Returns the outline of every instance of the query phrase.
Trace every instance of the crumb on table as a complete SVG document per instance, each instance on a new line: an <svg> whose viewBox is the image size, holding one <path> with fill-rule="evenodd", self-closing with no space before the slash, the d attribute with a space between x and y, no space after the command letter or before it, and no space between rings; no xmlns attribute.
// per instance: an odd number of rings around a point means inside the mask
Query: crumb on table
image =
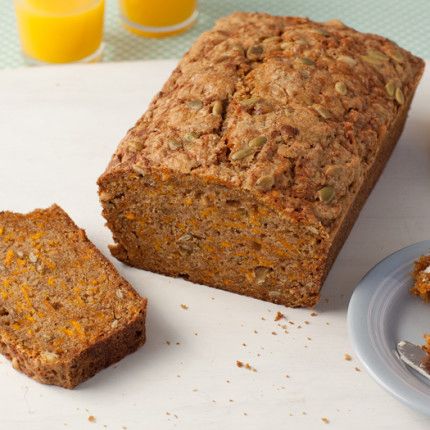
<svg viewBox="0 0 430 430"><path fill-rule="evenodd" d="M236 366L240 368L244 368L248 370L250 370L254 372L257 372L257 369L252 366L248 363L243 363L242 361L238 360L236 362Z"/></svg>
<svg viewBox="0 0 430 430"><path fill-rule="evenodd" d="M344 360L348 361L352 361L352 356L350 354L346 353L344 355Z"/></svg>
<svg viewBox="0 0 430 430"><path fill-rule="evenodd" d="M96 421L96 420L95 416L91 415L89 416L88 417L88 421L92 423L95 423Z"/></svg>
<svg viewBox="0 0 430 430"><path fill-rule="evenodd" d="M285 315L282 313L278 311L275 316L274 321L278 321L285 318Z"/></svg>

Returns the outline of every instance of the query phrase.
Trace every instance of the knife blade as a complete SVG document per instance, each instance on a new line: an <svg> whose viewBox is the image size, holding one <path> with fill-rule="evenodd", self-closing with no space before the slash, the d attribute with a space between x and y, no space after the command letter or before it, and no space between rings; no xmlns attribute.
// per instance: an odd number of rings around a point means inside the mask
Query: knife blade
<svg viewBox="0 0 430 430"><path fill-rule="evenodd" d="M397 351L401 360L409 366L421 374L425 377L430 380L430 373L423 364L424 360L427 356L426 352L422 350L422 348L410 342L401 340L397 345Z"/></svg>

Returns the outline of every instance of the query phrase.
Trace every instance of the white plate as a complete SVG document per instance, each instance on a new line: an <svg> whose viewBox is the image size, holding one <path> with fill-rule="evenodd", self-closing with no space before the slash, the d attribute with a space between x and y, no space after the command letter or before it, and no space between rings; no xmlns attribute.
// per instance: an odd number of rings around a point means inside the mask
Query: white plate
<svg viewBox="0 0 430 430"><path fill-rule="evenodd" d="M401 340L407 340L417 344L424 344L423 333L430 333L430 306L417 297L410 294L412 283L411 273L413 269L413 263L422 255L430 253L430 239L404 248L387 257L370 270L355 289L351 299L348 311L348 319L349 331L354 348L358 356L372 376L386 389L397 398L411 407L430 416L430 381L403 363L398 357L396 350L397 343Z"/></svg>

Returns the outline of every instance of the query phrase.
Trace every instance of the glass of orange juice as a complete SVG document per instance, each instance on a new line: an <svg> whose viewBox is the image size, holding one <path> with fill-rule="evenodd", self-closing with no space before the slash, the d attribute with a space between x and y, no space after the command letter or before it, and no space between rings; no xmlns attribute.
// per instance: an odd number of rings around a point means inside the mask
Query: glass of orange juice
<svg viewBox="0 0 430 430"><path fill-rule="evenodd" d="M124 25L128 30L137 35L156 38L174 35L184 32L192 26L196 20L198 15L197 6L197 0L119 0L121 15Z"/></svg>
<svg viewBox="0 0 430 430"><path fill-rule="evenodd" d="M54 63L87 62L96 61L101 58L103 32L104 0L14 0L19 34L24 55L32 62L37 64Z"/></svg>

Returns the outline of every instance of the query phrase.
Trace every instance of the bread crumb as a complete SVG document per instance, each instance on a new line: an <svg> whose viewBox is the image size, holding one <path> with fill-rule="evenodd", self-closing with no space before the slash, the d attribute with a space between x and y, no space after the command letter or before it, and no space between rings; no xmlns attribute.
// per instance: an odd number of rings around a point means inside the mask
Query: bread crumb
<svg viewBox="0 0 430 430"><path fill-rule="evenodd" d="M266 319L263 317L261 317L261 320L265 321Z"/></svg>
<svg viewBox="0 0 430 430"><path fill-rule="evenodd" d="M256 369L252 367L249 363L246 363L245 366L246 369L251 370L255 372L257 371Z"/></svg>
<svg viewBox="0 0 430 430"><path fill-rule="evenodd" d="M355 369L357 372L361 372L361 369L359 367L355 367Z"/></svg>
<svg viewBox="0 0 430 430"><path fill-rule="evenodd" d="M276 314L275 319L274 317L274 321L278 321L285 318L285 315L278 311Z"/></svg>
<svg viewBox="0 0 430 430"><path fill-rule="evenodd" d="M88 417L88 421L92 423L95 423L96 421L96 420L95 416L91 415L89 416Z"/></svg>
<svg viewBox="0 0 430 430"><path fill-rule="evenodd" d="M311 312L310 316L314 317L318 316L318 313L316 312Z"/></svg>
<svg viewBox="0 0 430 430"><path fill-rule="evenodd" d="M326 417L322 417L321 419L323 423L328 424L330 423L329 419Z"/></svg>
<svg viewBox="0 0 430 430"><path fill-rule="evenodd" d="M180 307L185 310L188 310L189 309L188 305L184 304L181 304Z"/></svg>
<svg viewBox="0 0 430 430"><path fill-rule="evenodd" d="M277 333L273 331L270 333L273 335L277 335Z"/></svg>
<svg viewBox="0 0 430 430"><path fill-rule="evenodd" d="M234 402L234 400L233 399L229 399L229 402Z"/></svg>
<svg viewBox="0 0 430 430"><path fill-rule="evenodd" d="M169 345L171 344L170 341L166 341L166 344Z"/></svg>
<svg viewBox="0 0 430 430"><path fill-rule="evenodd" d="M242 346L246 347L248 345L246 343L242 343Z"/></svg>
<svg viewBox="0 0 430 430"><path fill-rule="evenodd" d="M256 330L253 331L255 332L253 333L258 334L258 331Z"/></svg>
<svg viewBox="0 0 430 430"><path fill-rule="evenodd" d="M346 353L344 355L344 360L348 361L352 361L352 356L350 354Z"/></svg>
<svg viewBox="0 0 430 430"><path fill-rule="evenodd" d="M242 361L238 360L236 362L237 367L242 368L244 367L245 368L254 372L257 372L257 369L253 367L248 363L243 363Z"/></svg>
<svg viewBox="0 0 430 430"><path fill-rule="evenodd" d="M310 323L310 322L306 320L303 322L307 325L311 324Z"/></svg>
<svg viewBox="0 0 430 430"><path fill-rule="evenodd" d="M307 338L310 342L312 339L311 337L307 337Z"/></svg>

